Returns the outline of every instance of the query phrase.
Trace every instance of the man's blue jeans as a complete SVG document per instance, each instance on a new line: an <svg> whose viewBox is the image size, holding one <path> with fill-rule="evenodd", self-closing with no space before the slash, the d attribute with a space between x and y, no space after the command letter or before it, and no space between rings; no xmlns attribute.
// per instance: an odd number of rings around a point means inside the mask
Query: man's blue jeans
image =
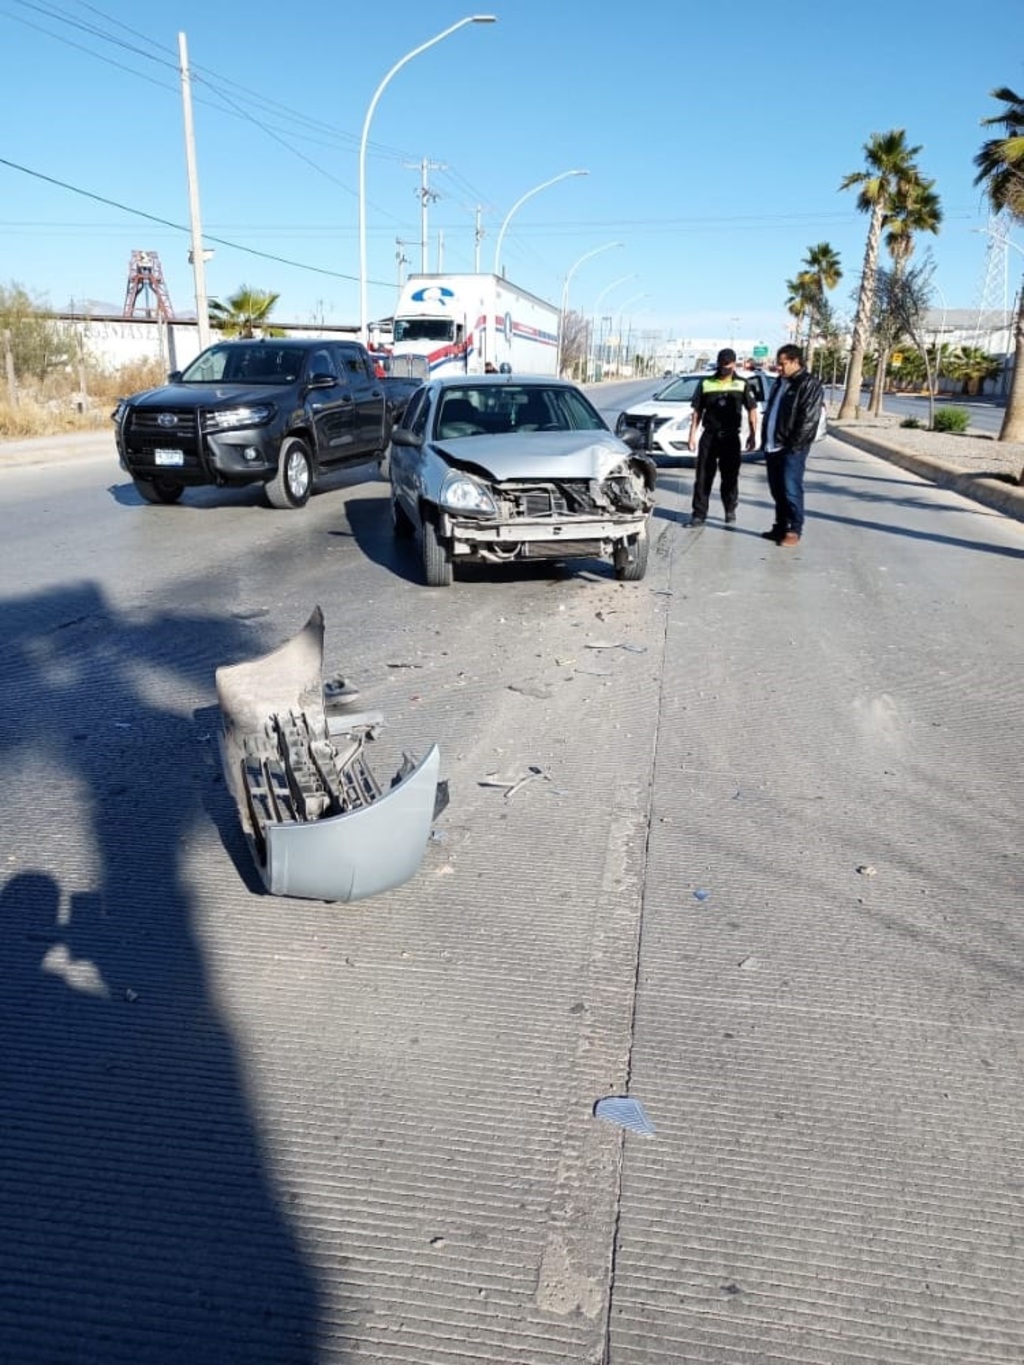
<svg viewBox="0 0 1024 1365"><path fill-rule="evenodd" d="M775 504L775 528L780 535L790 531L802 534L804 519L804 473L808 452L806 448L802 450L783 450L766 454L766 465L769 488Z"/></svg>

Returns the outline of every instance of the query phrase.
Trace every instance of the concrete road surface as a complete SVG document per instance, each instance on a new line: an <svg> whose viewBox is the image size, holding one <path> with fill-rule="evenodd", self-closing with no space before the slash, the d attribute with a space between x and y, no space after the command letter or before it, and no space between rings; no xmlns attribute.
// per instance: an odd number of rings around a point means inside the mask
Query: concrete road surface
<svg viewBox="0 0 1024 1365"><path fill-rule="evenodd" d="M301 513L270 513L254 491L201 490L177 507L143 507L110 457L2 470L3 968L0 1151L0 1359L21 1365L325 1365L589 1362L715 1365L987 1365L1024 1358L1021 876L1020 599L1024 526L829 439L812 456L805 541L789 552L758 538L772 518L761 466L743 469L739 527L686 530L692 470L662 473L649 577L619 586L602 564L471 570L448 591L423 588L415 554L391 543L385 488L367 469L340 476ZM329 906L260 895L218 767L213 668L269 650L296 631L317 602L327 615L327 674L344 673L388 719L371 760L385 782L405 751L439 742L452 797L416 879L376 901ZM628 1093L642 1101L656 1134L646 1138L592 1117L596 1099ZM508 800L490 783L531 776Z"/></svg>

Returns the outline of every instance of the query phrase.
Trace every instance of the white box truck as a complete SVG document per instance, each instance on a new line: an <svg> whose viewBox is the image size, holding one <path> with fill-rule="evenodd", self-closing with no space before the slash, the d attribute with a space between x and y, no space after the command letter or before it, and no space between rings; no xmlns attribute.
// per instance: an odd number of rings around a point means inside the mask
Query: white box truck
<svg viewBox="0 0 1024 1365"><path fill-rule="evenodd" d="M418 356L426 359L431 377L449 374L482 373L490 367L522 374L553 375L557 372L559 309L495 274L419 274L410 276L402 290L393 320L391 350L395 357Z"/></svg>

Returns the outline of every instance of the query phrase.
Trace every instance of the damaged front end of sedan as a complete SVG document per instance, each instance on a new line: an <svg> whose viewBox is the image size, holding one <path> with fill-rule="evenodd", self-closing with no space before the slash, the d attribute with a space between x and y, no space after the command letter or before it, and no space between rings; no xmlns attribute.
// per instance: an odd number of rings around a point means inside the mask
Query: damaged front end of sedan
<svg viewBox="0 0 1024 1365"><path fill-rule="evenodd" d="M517 559L611 556L618 571L646 562L647 523L653 507L657 472L653 459L637 452L625 457L602 450L604 468L588 476L561 476L487 478L482 470L464 467L450 476L440 498L441 528L456 557L467 556L493 562ZM641 572L619 573L624 577L643 576Z"/></svg>
<svg viewBox="0 0 1024 1365"><path fill-rule="evenodd" d="M366 747L384 720L379 713L329 709L323 678L324 618L318 606L302 630L282 647L256 660L216 669L216 685L222 720L220 743L224 773L261 878L271 894L329 901L353 901L393 889L410 879L419 869L434 819L447 802L447 785L439 781L440 755L435 744L419 763L407 755L387 788L382 788L367 762Z"/></svg>

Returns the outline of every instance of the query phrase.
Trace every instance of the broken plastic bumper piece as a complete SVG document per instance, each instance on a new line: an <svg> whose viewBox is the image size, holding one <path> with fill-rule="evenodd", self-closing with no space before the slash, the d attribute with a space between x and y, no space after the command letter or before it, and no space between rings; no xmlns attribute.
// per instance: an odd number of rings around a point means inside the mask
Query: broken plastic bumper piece
<svg viewBox="0 0 1024 1365"><path fill-rule="evenodd" d="M382 716L372 713L327 715L323 678L324 619L318 606L302 630L279 649L251 662L217 668L216 685L223 724L220 740L224 771L260 875L271 894L346 902L385 892L409 880L419 868L435 815L446 800L445 784L438 782L440 755L435 744L419 763L407 757L386 791L380 787L367 762L365 748Z"/></svg>

